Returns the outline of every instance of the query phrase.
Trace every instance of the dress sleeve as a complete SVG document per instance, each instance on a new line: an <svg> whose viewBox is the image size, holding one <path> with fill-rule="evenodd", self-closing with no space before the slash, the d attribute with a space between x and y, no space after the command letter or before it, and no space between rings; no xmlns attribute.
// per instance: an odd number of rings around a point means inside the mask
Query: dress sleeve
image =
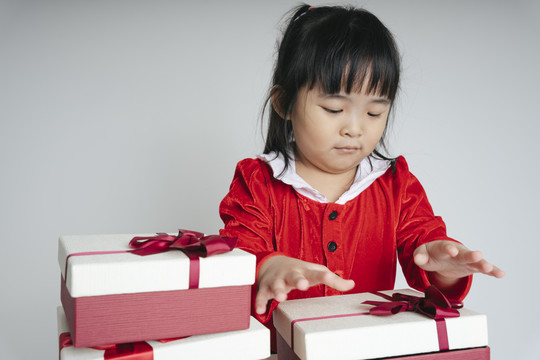
<svg viewBox="0 0 540 360"><path fill-rule="evenodd" d="M424 189L416 177L410 173L405 159L401 157L397 160L395 176L399 178L398 184L399 188L398 223L396 232L398 257L408 284L413 288L422 291L431 284L429 272L421 269L414 263L413 254L416 248L421 245L436 240L442 240L457 241L447 236L445 224L440 216L435 216ZM452 298L462 300L469 292L472 281L472 275L462 279L451 291L446 291L446 295Z"/></svg>
<svg viewBox="0 0 540 360"><path fill-rule="evenodd" d="M222 201L219 209L221 218L224 223L224 228L220 231L220 235L238 238L237 247L255 255L257 259L256 279L260 268L266 259L278 255L286 255L277 251L273 234L273 212L270 191L270 182L274 181L266 164L260 160L246 159L238 163L228 194ZM256 314L253 310L252 313L260 322L265 323L270 320L272 310L278 305L274 300L267 313L262 315ZM257 284L254 284L252 294L252 301L254 304Z"/></svg>

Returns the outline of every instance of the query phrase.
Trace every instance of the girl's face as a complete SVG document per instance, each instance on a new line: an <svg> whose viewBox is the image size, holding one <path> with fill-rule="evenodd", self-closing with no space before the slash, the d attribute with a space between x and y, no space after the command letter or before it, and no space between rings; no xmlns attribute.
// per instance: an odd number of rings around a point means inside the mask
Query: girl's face
<svg viewBox="0 0 540 360"><path fill-rule="evenodd" d="M355 172L358 164L374 150L380 139L385 128L391 105L390 99L376 95L352 92L348 94L344 92L333 94L324 93L319 86L312 89L304 87L299 93L291 115L292 126L296 144L296 162L303 167L320 174L344 174L348 172Z"/></svg>

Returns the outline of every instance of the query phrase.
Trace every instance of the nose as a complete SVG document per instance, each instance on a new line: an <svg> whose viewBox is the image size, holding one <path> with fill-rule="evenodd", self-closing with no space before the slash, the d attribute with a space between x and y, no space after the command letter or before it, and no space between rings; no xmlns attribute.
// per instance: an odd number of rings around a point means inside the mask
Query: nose
<svg viewBox="0 0 540 360"><path fill-rule="evenodd" d="M351 137L357 137L362 135L363 133L363 120L361 116L357 115L351 115L343 125L341 132L341 135Z"/></svg>

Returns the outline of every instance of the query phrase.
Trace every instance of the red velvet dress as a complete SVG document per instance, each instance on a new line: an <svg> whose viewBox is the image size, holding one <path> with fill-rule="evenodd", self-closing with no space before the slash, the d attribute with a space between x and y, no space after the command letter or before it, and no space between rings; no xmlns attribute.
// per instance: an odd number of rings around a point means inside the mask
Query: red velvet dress
<svg viewBox="0 0 540 360"><path fill-rule="evenodd" d="M409 286L422 291L430 284L428 274L414 264L412 255L415 249L422 244L436 240L452 240L446 234L445 225L441 218L434 215L423 188L417 179L410 173L405 159L401 157L396 160L395 172L389 169L356 197L342 205L315 201L296 192L293 187L275 179L268 164L259 159L246 159L238 163L230 189L220 206L220 214L224 224L221 234L225 236L238 236L238 247L257 255L257 272L264 260L271 256L284 255L324 265L343 278L355 280L355 288L347 293L354 293L393 289L395 280L396 265L399 260ZM320 284L305 291L293 290L288 295L288 299L294 299L342 294L336 290ZM274 331L271 315L278 303L273 299L266 314L259 315L252 311L255 317ZM461 299L468 293L472 279L471 275L461 282L451 297ZM254 285L253 300L256 290Z"/></svg>

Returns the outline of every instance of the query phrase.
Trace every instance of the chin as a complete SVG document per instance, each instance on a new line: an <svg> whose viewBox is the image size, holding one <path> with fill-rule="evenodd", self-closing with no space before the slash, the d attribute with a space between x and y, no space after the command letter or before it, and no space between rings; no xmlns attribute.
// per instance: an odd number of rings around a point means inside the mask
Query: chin
<svg viewBox="0 0 540 360"><path fill-rule="evenodd" d="M336 167L328 168L327 167L326 172L336 175L338 175L346 173L354 170L355 171L358 165L357 163L356 165L340 167Z"/></svg>

